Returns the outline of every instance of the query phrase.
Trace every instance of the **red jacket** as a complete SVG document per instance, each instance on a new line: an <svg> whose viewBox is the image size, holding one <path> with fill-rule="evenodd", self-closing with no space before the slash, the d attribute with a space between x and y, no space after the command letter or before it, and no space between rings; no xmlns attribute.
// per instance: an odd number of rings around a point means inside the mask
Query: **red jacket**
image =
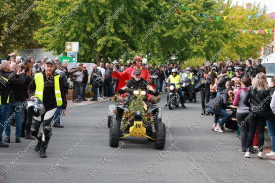
<svg viewBox="0 0 275 183"><path fill-rule="evenodd" d="M118 72L114 72L113 71L112 76L119 79L119 81L117 89L118 90L126 85L127 82L131 79L132 79L134 71L138 68L136 66L132 65L132 66L126 69L126 70L122 72L116 71ZM141 66L140 71L141 69L141 77L148 81L149 83L150 75L148 71L145 67Z"/></svg>

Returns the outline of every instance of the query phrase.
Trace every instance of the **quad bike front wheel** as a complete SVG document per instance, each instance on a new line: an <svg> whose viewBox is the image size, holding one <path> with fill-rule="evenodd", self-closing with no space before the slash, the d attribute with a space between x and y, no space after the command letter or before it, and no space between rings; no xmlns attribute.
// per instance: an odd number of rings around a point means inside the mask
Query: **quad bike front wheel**
<svg viewBox="0 0 275 183"><path fill-rule="evenodd" d="M165 124L163 122L159 122L157 126L156 127L156 132L155 147L157 149L163 149L165 146L166 133Z"/></svg>
<svg viewBox="0 0 275 183"><path fill-rule="evenodd" d="M110 145L112 147L118 147L119 143L120 135L121 134L120 131L120 124L121 124L120 120L116 120L118 119L115 120L111 122L113 123L110 123L110 137L109 135Z"/></svg>
<svg viewBox="0 0 275 183"><path fill-rule="evenodd" d="M112 116L108 116L108 128L110 128L110 124L112 123Z"/></svg>

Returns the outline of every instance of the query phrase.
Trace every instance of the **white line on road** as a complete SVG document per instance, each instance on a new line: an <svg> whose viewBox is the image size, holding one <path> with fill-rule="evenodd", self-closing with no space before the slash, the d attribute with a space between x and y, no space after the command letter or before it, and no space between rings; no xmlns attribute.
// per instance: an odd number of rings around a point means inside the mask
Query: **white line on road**
<svg viewBox="0 0 275 183"><path fill-rule="evenodd" d="M268 162L271 162L269 163L275 164L275 161L268 160Z"/></svg>

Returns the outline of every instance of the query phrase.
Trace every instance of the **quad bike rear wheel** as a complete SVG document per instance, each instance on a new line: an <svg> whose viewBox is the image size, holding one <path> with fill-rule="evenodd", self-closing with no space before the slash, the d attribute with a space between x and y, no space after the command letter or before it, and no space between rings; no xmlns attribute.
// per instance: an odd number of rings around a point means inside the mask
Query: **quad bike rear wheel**
<svg viewBox="0 0 275 183"><path fill-rule="evenodd" d="M116 119L117 120L112 121L112 123L110 123L110 137L109 135L110 145L112 147L118 147L119 143L120 135L121 135L120 126L121 123L120 120Z"/></svg>
<svg viewBox="0 0 275 183"><path fill-rule="evenodd" d="M165 144L166 134L165 124L161 122L160 121L156 127L156 131L155 146L156 149L160 149L160 150L164 148Z"/></svg>

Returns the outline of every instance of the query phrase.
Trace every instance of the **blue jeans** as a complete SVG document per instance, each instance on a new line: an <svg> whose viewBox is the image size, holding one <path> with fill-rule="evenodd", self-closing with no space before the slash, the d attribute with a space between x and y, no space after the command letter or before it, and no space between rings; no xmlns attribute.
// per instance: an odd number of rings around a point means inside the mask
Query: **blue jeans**
<svg viewBox="0 0 275 183"><path fill-rule="evenodd" d="M2 143L2 134L4 130L4 127L7 125L8 121L9 112L10 108L10 104L4 104L0 105L0 143Z"/></svg>
<svg viewBox="0 0 275 183"><path fill-rule="evenodd" d="M7 125L5 127L5 133L6 137L10 137L10 133L11 131L10 127L11 123L11 119L12 119L14 115L14 117L16 125L16 138L20 138L21 137L22 125L22 120L21 118L23 106L22 102L21 102L17 101L19 102L10 103L10 108L9 115L8 120L9 118Z"/></svg>
<svg viewBox="0 0 275 183"><path fill-rule="evenodd" d="M57 106L57 108L54 119L54 125L60 126L58 125L60 125L60 121L62 109L61 106Z"/></svg>
<svg viewBox="0 0 275 183"><path fill-rule="evenodd" d="M87 83L81 83L81 90L80 88L81 94L81 99L84 100L85 98L85 92Z"/></svg>
<svg viewBox="0 0 275 183"><path fill-rule="evenodd" d="M267 120L267 124L269 135L271 136L272 146L272 151L275 152L275 118L271 119L273 120Z"/></svg>
<svg viewBox="0 0 275 183"><path fill-rule="evenodd" d="M160 83L161 79L159 78L157 78L156 81L156 91L159 92L161 91L161 84Z"/></svg>
<svg viewBox="0 0 275 183"><path fill-rule="evenodd" d="M223 124L227 122L227 121L230 117L230 115L226 112L227 111L223 109L219 111L220 112L215 113L215 118L214 123L217 123L220 116L221 117L223 118L221 120L219 124L221 126L225 125Z"/></svg>

